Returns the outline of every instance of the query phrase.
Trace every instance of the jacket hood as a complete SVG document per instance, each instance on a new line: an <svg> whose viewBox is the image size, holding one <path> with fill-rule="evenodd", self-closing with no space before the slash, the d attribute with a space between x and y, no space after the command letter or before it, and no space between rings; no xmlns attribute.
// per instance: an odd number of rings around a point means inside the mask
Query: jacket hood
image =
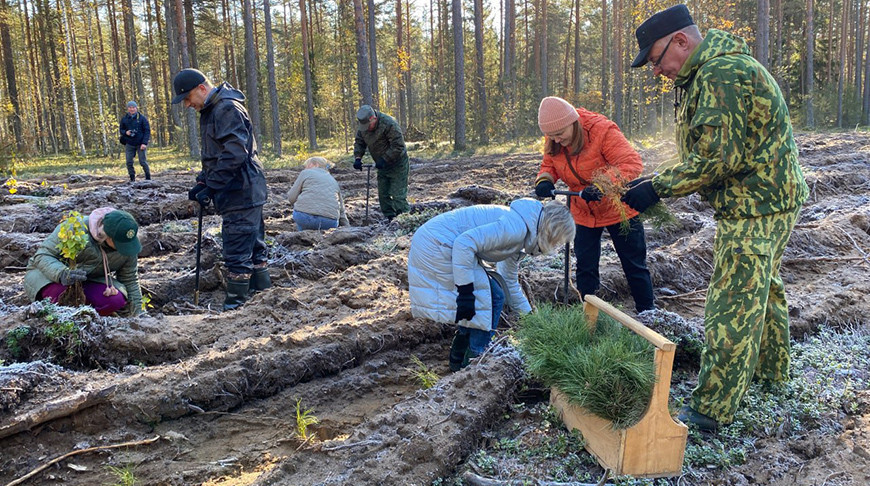
<svg viewBox="0 0 870 486"><path fill-rule="evenodd" d="M237 100L235 101L244 102L246 98L242 92L234 88L228 83L224 82L218 86L213 94L208 99L203 109L209 108L215 105L220 101L224 99Z"/></svg>
<svg viewBox="0 0 870 486"><path fill-rule="evenodd" d="M697 72L704 64L713 59L721 56L739 54L751 55L751 51L743 38L717 29L710 29L702 42L697 47L687 60L679 72L675 81L675 86L681 87L687 85L694 77Z"/></svg>
<svg viewBox="0 0 870 486"><path fill-rule="evenodd" d="M519 215L523 221L528 231L524 246L526 253L531 254L535 247L537 239L537 232L541 211L543 206L541 202L530 198L524 198L513 201L510 205L511 211Z"/></svg>

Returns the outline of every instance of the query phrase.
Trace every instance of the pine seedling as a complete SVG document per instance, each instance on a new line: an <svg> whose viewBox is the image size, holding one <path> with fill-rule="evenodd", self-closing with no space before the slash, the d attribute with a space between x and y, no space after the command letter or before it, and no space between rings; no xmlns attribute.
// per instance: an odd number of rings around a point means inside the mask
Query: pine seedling
<svg viewBox="0 0 870 486"><path fill-rule="evenodd" d="M590 332L581 307L558 308L548 305L541 305L537 312L524 316L517 331L518 345L529 373L549 386L555 386L574 404L612 422L615 428L626 428L638 422L647 410L655 379L652 348L650 344L606 315L600 315L594 332Z"/></svg>
<svg viewBox="0 0 870 486"><path fill-rule="evenodd" d="M598 171L592 178L590 182L600 190L604 196L601 200L606 201L616 209L620 216L620 233L625 236L631 231L626 205L620 200L628 189L626 185L629 181L624 178L615 167L607 171ZM660 201L640 214L640 220L649 223L654 229L660 229L676 222L676 219L663 202Z"/></svg>
<svg viewBox="0 0 870 486"><path fill-rule="evenodd" d="M308 427L320 423L319 419L313 413L312 409L303 409L301 403L301 399L297 399L296 404L296 429L298 437L304 441L309 440Z"/></svg>
<svg viewBox="0 0 870 486"><path fill-rule="evenodd" d="M441 378L416 356L411 355L411 359L416 368L410 369L410 370L423 388L424 389L431 389L436 383Z"/></svg>
<svg viewBox="0 0 870 486"><path fill-rule="evenodd" d="M132 465L127 465L123 467L107 466L106 469L115 477L114 482L108 486L135 486L138 482L135 476Z"/></svg>

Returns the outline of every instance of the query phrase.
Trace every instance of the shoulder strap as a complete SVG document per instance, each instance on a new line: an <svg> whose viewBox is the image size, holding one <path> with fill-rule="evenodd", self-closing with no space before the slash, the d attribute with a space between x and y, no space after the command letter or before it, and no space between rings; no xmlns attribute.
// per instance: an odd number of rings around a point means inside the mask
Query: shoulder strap
<svg viewBox="0 0 870 486"><path fill-rule="evenodd" d="M592 184L590 182L580 176L572 165L570 155L569 157L567 148L563 147L562 152L566 159L566 163L569 168L573 174L578 180L582 184L587 186Z"/></svg>

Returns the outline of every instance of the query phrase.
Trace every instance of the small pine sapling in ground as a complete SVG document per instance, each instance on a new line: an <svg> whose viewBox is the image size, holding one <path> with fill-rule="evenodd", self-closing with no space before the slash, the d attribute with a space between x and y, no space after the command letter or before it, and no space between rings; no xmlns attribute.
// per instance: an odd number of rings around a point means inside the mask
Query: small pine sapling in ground
<svg viewBox="0 0 870 486"><path fill-rule="evenodd" d="M592 178L590 182L603 193L602 201L606 201L620 213L620 234L627 235L631 229L627 214L627 206L620 200L628 189L626 184L631 181L626 180L616 168L611 168L606 171L602 170L597 172ZM654 229L660 229L676 222L676 219L663 202L660 201L640 214L640 220L649 223Z"/></svg>
<svg viewBox="0 0 870 486"><path fill-rule="evenodd" d="M127 465L122 467L110 466L106 466L106 468L114 477L114 482L109 486L134 486L138 483L132 465Z"/></svg>
<svg viewBox="0 0 870 486"><path fill-rule="evenodd" d="M441 378L416 356L411 355L411 360L415 366L415 368L409 368L409 369L423 388L424 389L432 388L436 383Z"/></svg>
<svg viewBox="0 0 870 486"><path fill-rule="evenodd" d="M297 399L296 404L296 431L299 438L304 441L308 441L311 437L308 431L308 427L320 423L319 419L313 413L313 409L303 409L301 403L301 399Z"/></svg>
<svg viewBox="0 0 870 486"><path fill-rule="evenodd" d="M59 241L56 248L61 254L70 270L76 269L76 258L81 251L85 248L88 242L88 234L84 219L80 213L76 211L69 211L62 221L58 235ZM76 282L63 292L60 298L60 304L70 306L78 306L84 304L85 298L80 281Z"/></svg>

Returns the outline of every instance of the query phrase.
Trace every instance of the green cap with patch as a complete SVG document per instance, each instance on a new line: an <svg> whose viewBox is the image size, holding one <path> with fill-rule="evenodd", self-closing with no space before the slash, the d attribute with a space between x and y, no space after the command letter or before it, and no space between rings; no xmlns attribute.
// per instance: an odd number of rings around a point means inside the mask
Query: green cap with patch
<svg viewBox="0 0 870 486"><path fill-rule="evenodd" d="M112 239L116 250L123 255L128 256L135 256L139 254L142 248L141 244L138 238L138 225L134 218L128 212L118 210L108 213L103 219L103 228L106 235Z"/></svg>

